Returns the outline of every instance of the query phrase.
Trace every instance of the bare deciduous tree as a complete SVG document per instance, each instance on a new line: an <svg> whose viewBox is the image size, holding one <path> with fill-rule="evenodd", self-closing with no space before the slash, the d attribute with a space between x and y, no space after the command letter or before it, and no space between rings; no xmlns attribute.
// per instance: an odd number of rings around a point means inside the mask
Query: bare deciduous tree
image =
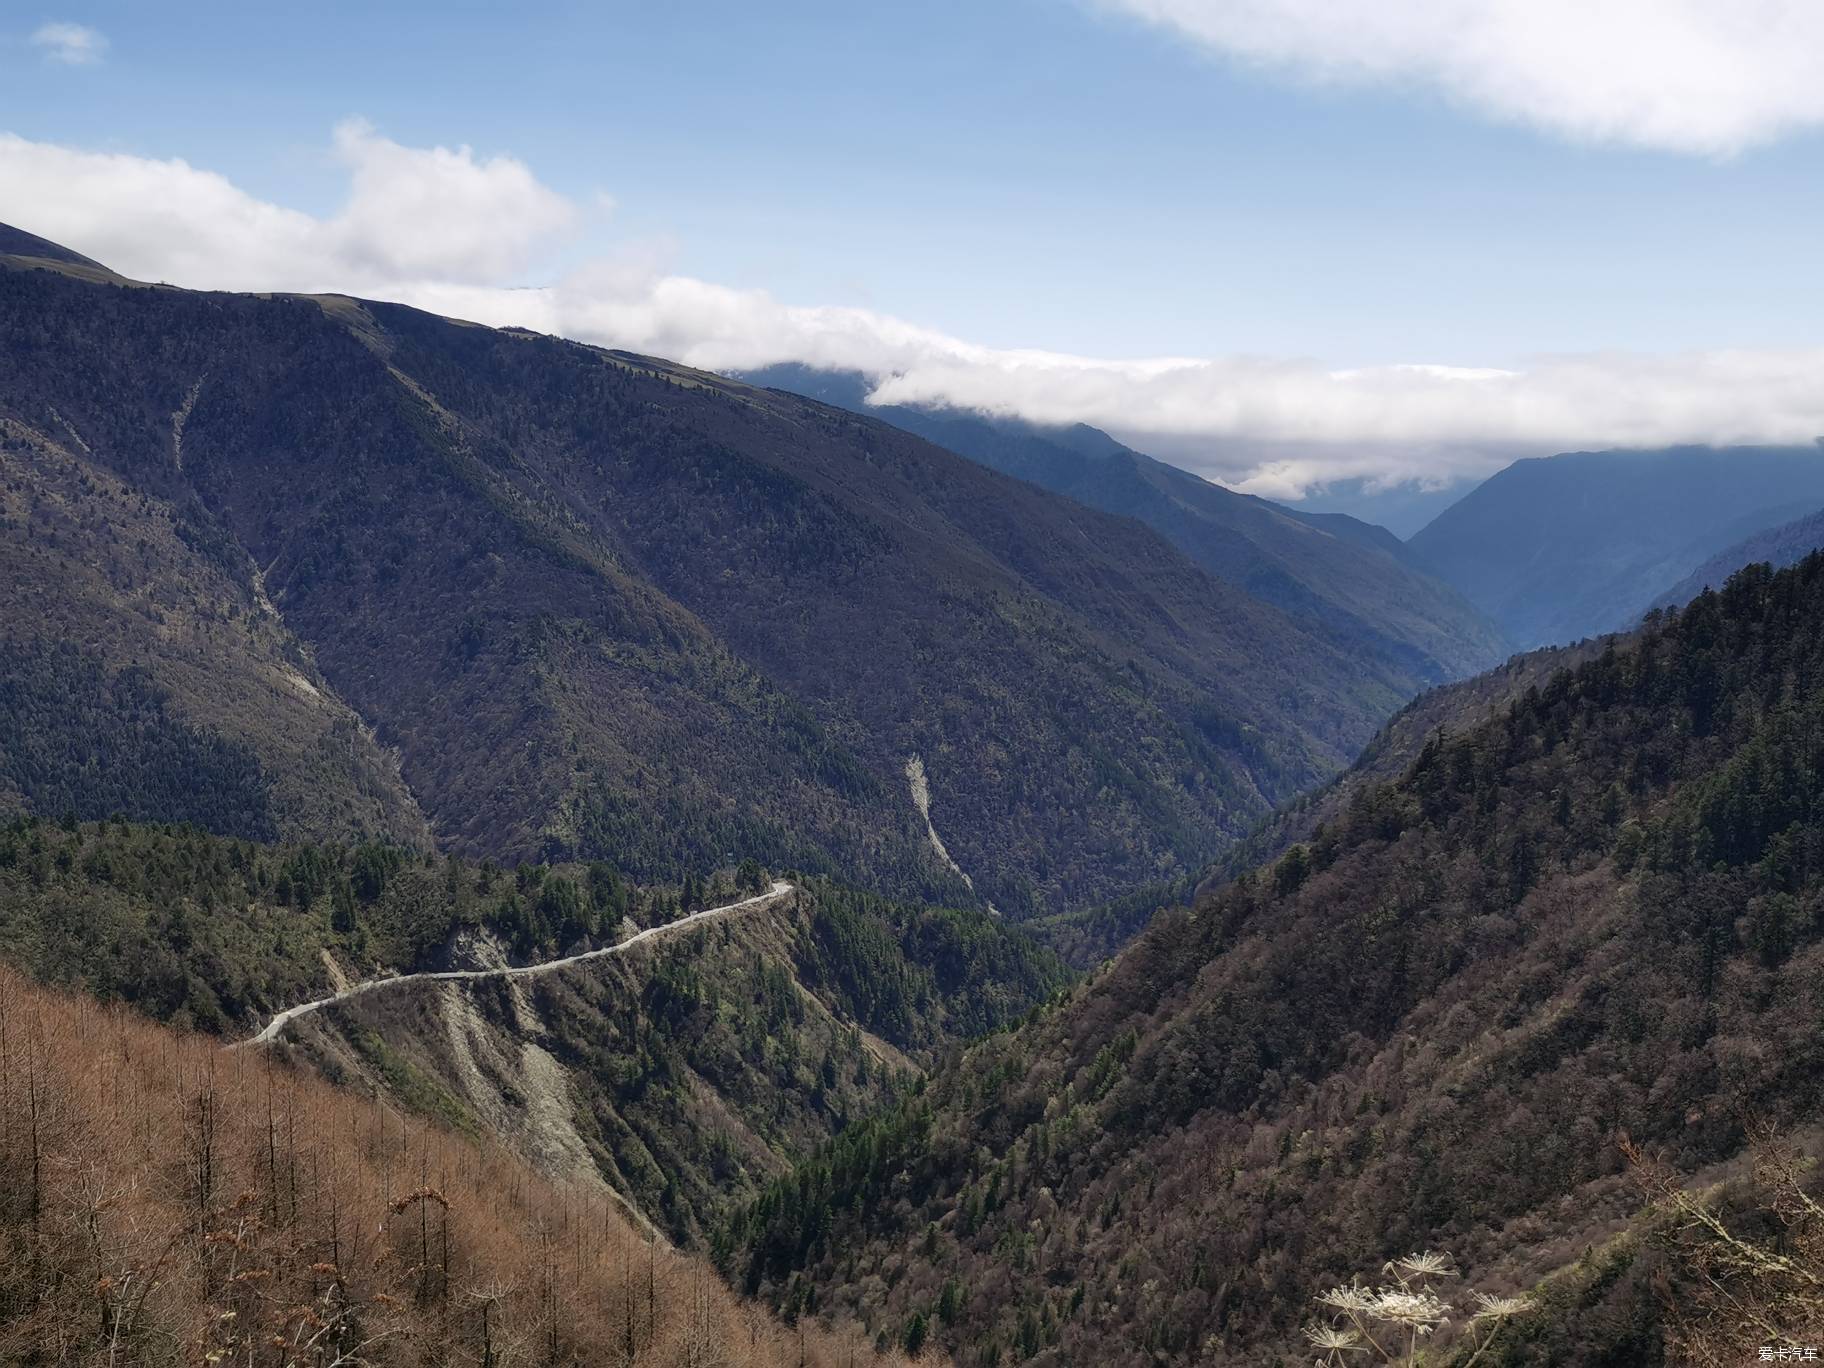
<svg viewBox="0 0 1824 1368"><path fill-rule="evenodd" d="M289 1068L154 1027L120 1012L36 988L0 968L0 1245L0 1361L89 1368L192 1364L236 1368L513 1368L614 1364L624 1368L780 1368L800 1361L798 1334L742 1305L704 1263L672 1251L601 1201L552 1186L503 1149L400 1116ZM811 1331L805 1368L894 1362L850 1340Z"/></svg>

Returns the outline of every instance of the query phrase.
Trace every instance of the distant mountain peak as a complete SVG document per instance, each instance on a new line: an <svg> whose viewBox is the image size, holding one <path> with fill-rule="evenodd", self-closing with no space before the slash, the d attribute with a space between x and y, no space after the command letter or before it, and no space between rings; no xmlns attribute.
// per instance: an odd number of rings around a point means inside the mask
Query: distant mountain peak
<svg viewBox="0 0 1824 1368"><path fill-rule="evenodd" d="M825 370L793 362L745 374L748 382L799 394L881 419L988 467L1108 513L1135 519L1153 529L1205 571L1288 615L1313 635L1352 654L1364 668L1404 694L1485 669L1505 656L1507 647L1498 632L1453 591L1433 577L1391 532L1343 513L1303 511L1228 489L1194 473L1132 449L1108 433L1087 424L1053 425L935 406L870 404L873 381L858 371Z"/></svg>
<svg viewBox="0 0 1824 1368"><path fill-rule="evenodd" d="M1439 515L1407 544L1425 563L1497 623L1520 649L1568 642L1631 626L1657 595L1731 544L1824 505L1824 455L1816 445L1778 447L1683 447L1579 452L1516 461Z"/></svg>

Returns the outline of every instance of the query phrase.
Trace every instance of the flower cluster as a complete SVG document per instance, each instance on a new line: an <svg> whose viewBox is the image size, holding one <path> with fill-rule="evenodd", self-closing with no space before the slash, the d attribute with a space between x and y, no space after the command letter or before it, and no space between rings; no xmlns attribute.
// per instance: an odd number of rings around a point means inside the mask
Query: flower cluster
<svg viewBox="0 0 1824 1368"><path fill-rule="evenodd" d="M1381 1273L1392 1281L1375 1288L1352 1283L1333 1287L1313 1299L1331 1313L1329 1321L1306 1326L1304 1333L1310 1344L1321 1352L1319 1368L1343 1364L1347 1354L1370 1353L1389 1366L1415 1364L1420 1344L1451 1320L1451 1307L1431 1285L1431 1281L1458 1276L1449 1254L1423 1250L1391 1261L1384 1265ZM1473 1363L1491 1343L1502 1323L1530 1309L1531 1301L1524 1297L1500 1297L1478 1292L1472 1294L1469 1318L1475 1349L1468 1362Z"/></svg>

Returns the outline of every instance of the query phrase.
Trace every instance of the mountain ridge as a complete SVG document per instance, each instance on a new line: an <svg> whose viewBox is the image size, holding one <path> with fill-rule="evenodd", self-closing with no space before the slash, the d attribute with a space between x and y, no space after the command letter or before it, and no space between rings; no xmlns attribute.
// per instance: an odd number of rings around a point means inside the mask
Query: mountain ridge
<svg viewBox="0 0 1824 1368"><path fill-rule="evenodd" d="M805 395L892 423L987 466L1110 513L1139 519L1208 572L1275 606L1355 652L1394 686L1408 693L1477 672L1503 658L1505 645L1469 604L1431 575L1393 534L1343 514L1304 512L1225 489L1184 470L1136 451L1084 423L1056 428L959 410L870 404L871 383L858 373L782 365L743 375L753 383Z"/></svg>
<svg viewBox="0 0 1824 1368"><path fill-rule="evenodd" d="M626 1207L684 1246L848 1122L888 1104L947 1051L1017 1018L1071 977L1033 937L982 910L901 904L815 878L773 878L749 865L669 887L631 884L603 862L498 868L372 842L355 846L275 845L213 835L192 826L17 819L0 825L0 960L44 983L77 989L179 1028L205 1030L240 1055L308 1062L327 1078L470 1136L490 1135L555 1179L614 1189Z"/></svg>
<svg viewBox="0 0 1824 1368"><path fill-rule="evenodd" d="M1704 447L1576 452L1517 461L1469 492L1410 539L1407 546L1495 622L1520 650L1560 644L1632 626L1656 596L1717 552L1746 536L1824 504L1824 448L1814 445L1785 447Z"/></svg>
<svg viewBox="0 0 1824 1368"><path fill-rule="evenodd" d="M1767 563L1777 570L1795 563L1824 545L1824 512L1814 512L1790 522L1767 528L1717 553L1653 601L1651 607L1661 609L1682 607L1707 588L1720 588L1733 575L1750 564Z"/></svg>
<svg viewBox="0 0 1824 1368"><path fill-rule="evenodd" d="M1777 573L1755 565L1684 610L1580 655L1463 729L1431 733L1393 776L1362 783L1329 821L1267 865L1163 914L1104 971L1015 1031L984 1043L853 1142L844 1137L746 1211L720 1245L726 1268L763 1296L829 1296L853 1310L870 1275L888 1282L877 1316L942 1304L940 1341L986 1364L1010 1346L1021 1363L1256 1362L1303 1348L1297 1330L1321 1290L1412 1249L1445 1250L1491 1295L1536 1291L1532 1312L1505 1333L1493 1362L1654 1365L1667 1360L1657 1286L1674 1273L1638 1228L1644 1200L1620 1141L1656 1150L1672 1171L1695 1176L1745 1166L1752 1137L1743 1117L1801 1132L1821 1115L1813 1009L1824 950L1824 835L1816 815L1824 646L1824 555ZM1432 1350L1453 1362L1449 1333Z"/></svg>
<svg viewBox="0 0 1824 1368"><path fill-rule="evenodd" d="M86 597L46 568L9 610L8 627L28 645L47 634L88 643L110 671L141 662L193 726L239 729L276 791L305 764L264 734L266 715L211 703L172 659L175 641L209 648L212 677L227 686L264 632L305 683L284 706L312 718L345 706L357 730L336 811L279 818L283 833L355 839L378 834L496 858L606 855L643 878L717 866L731 852L940 901L970 896L958 873L937 856L905 776L913 756L928 774L931 822L980 895L1015 917L1082 904L1207 860L1284 797L1342 766L1406 689L1276 608L1212 579L1149 530L992 472L888 425L669 363L344 297L251 296L136 287L16 254L0 259L1 417L35 460L8 463L17 502L3 550L25 564L118 566ZM194 624L182 601L126 612L134 583L208 579L223 606ZM96 522L82 491L106 485L118 518ZM52 523L66 547L54 562L33 529ZM309 765L322 769L337 747L312 741ZM57 723L76 746L82 718Z"/></svg>

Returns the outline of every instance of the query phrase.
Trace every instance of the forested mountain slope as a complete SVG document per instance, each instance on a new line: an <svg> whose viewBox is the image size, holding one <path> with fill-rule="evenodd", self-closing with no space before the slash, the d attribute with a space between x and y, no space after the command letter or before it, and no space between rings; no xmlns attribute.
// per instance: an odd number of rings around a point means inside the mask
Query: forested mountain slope
<svg viewBox="0 0 1824 1368"><path fill-rule="evenodd" d="M1734 573L1751 564L1768 563L1775 569L1785 568L1824 546L1824 512L1813 512L1801 518L1759 532L1719 552L1655 600L1653 606L1660 608L1680 608L1707 588L1720 588Z"/></svg>
<svg viewBox="0 0 1824 1368"><path fill-rule="evenodd" d="M1745 1116L1785 1128L1819 1116L1824 965L1824 556L1774 575L1761 567L1544 682L1480 725L1429 741L1399 778L1361 788L1343 812L1272 865L1162 917L1107 971L1038 1021L975 1049L897 1112L843 1139L751 1210L725 1246L732 1271L787 1305L810 1296L883 1322L927 1310L966 1363L1256 1363L1291 1354L1314 1292L1412 1248L1447 1249L1480 1289L1509 1292L1561 1273L1543 1310L1504 1341L1501 1362L1652 1365L1663 1357L1652 1280L1621 1233L1641 1202L1617 1143L1626 1134L1689 1173L1731 1161L1743 1150Z"/></svg>
<svg viewBox="0 0 1824 1368"><path fill-rule="evenodd" d="M1056 963L963 914L913 911L824 887L703 924L634 951L528 980L486 979L470 984L424 983L361 996L298 1020L283 1040L332 1078L399 1094L468 1128L499 1135L550 1173L609 1182L672 1239L694 1245L831 1137L889 1105L947 1050L1012 1021L1065 980Z"/></svg>
<svg viewBox="0 0 1824 1368"><path fill-rule="evenodd" d="M1317 829L1342 817L1359 793L1399 778L1433 739L1473 729L1507 708L1529 688L1541 686L1558 670L1571 668L1598 655L1607 643L1605 638L1520 654L1482 675L1427 691L1400 710L1343 774L1282 806L1207 868L1191 876L1138 889L1116 900L1043 918L1028 927L1079 969L1091 969L1123 948L1161 909L1183 905L1277 858L1291 845L1308 839Z"/></svg>
<svg viewBox="0 0 1824 1368"><path fill-rule="evenodd" d="M1356 653L1382 677L1405 693L1477 672L1497 662L1505 651L1500 633L1456 593L1419 566L1393 534L1345 515L1303 513L1222 488L1184 470L1141 454L1091 426L1048 427L961 411L865 403L871 385L858 374L780 365L746 375L748 381L806 395L890 422L982 464L1111 513L1132 517L1156 530L1195 563Z"/></svg>
<svg viewBox="0 0 1824 1368"><path fill-rule="evenodd" d="M197 818L250 836L339 837L381 833L475 855L612 859L630 874L671 878L745 856L947 900L985 897L1010 916L1077 905L1202 864L1282 799L1341 767L1406 691L1327 636L1208 576L1147 529L993 473L883 423L655 361L346 299L237 296L133 286L40 252L0 258L0 420L7 430L5 554L17 568L0 631L19 730L58 753L8 765L4 787L35 811ZM155 775L176 766L234 775L234 813L175 811ZM148 754L110 787L71 779L123 732ZM915 800L914 759L926 776L931 827Z"/></svg>
<svg viewBox="0 0 1824 1368"><path fill-rule="evenodd" d="M1824 505L1824 450L1815 445L1789 448L1680 448L1573 453L1515 462L1466 495L1410 539L1409 548L1489 617L1518 649L1557 644L1631 627L1659 594L1724 547Z"/></svg>
<svg viewBox="0 0 1824 1368"><path fill-rule="evenodd" d="M292 1023L274 1050L306 1054L330 1077L514 1148L548 1175L613 1188L676 1239L688 1240L856 1117L878 1110L946 1050L1013 1021L1068 981L1060 963L1021 933L981 911L912 907L812 879L787 897L613 957L525 980L396 986ZM521 866L510 872L383 845L271 847L183 828L112 822L66 826L27 818L0 828L0 961L167 1021L246 1041L280 1009L327 996L345 983L416 971L538 964L670 923L683 913L744 898L765 882L757 869L669 888L632 886L606 865Z"/></svg>
<svg viewBox="0 0 1824 1368"><path fill-rule="evenodd" d="M1205 872L1203 883L1211 888L1277 859L1291 845L1309 839L1319 828L1342 818L1358 794L1401 778L1428 745L1477 728L1505 712L1530 689L1542 688L1557 671L1572 669L1598 656L1612 644L1610 638L1593 638L1567 646L1543 648L1513 656L1503 664L1480 675L1425 692L1399 711L1342 775L1284 805Z"/></svg>
<svg viewBox="0 0 1824 1368"><path fill-rule="evenodd" d="M265 839L292 832L353 839L380 832L417 845L430 843L428 823L399 775L399 765L335 691L265 597L255 568L193 497L153 498L101 464L53 417L41 431L0 415L0 805L93 819L116 814L151 820L194 821L226 834Z"/></svg>
<svg viewBox="0 0 1824 1368"><path fill-rule="evenodd" d="M197 1363L289 1368L358 1363L383 1368L462 1364L581 1363L680 1368L904 1364L857 1337L773 1322L730 1295L710 1269L646 1237L599 1187L554 1184L486 1137L459 1135L333 1088L253 1052L222 1053L218 1042L153 1026L123 1010L44 990L0 966L0 1269L0 1361L13 1365L89 1363L164 1368Z"/></svg>

